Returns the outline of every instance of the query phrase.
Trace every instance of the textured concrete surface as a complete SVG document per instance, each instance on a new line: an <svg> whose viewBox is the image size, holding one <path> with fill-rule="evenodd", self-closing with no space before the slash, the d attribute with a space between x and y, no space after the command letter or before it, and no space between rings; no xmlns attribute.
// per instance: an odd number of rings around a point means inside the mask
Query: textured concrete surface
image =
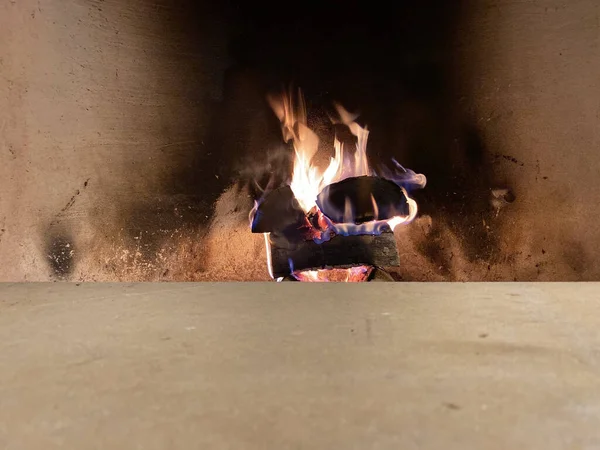
<svg viewBox="0 0 600 450"><path fill-rule="evenodd" d="M267 280L262 238L248 234L247 213L252 204L246 193L233 188L219 196L231 182L234 169L266 153L265 136L278 136L276 121L264 108L261 82L278 63L317 86L351 97L369 120L375 153L392 155L430 179L421 204L423 215L413 226L398 231L402 280L600 280L598 208L600 201L599 155L599 7L597 0L463 0L458 8L401 8L385 13L386 25L362 40L363 27L351 26L343 33L330 33L332 41L313 37L317 28L300 21L287 27L277 10L250 8L239 16L254 16L255 31L230 30L231 21L207 1L127 0L21 0L0 2L0 280ZM494 188L511 189L517 201L506 205L491 195ZM326 78L343 59L345 73ZM326 8L318 7L319 15L300 7L305 17L318 17ZM361 52L360 58L346 42L350 39ZM299 51L286 52L280 47L288 43ZM326 30L337 23L326 16ZM359 22L373 10L355 15ZM338 61L329 55L345 53Z"/></svg>
<svg viewBox="0 0 600 450"><path fill-rule="evenodd" d="M115 449L145 448L348 449L463 449L468 448L591 449L600 447L598 416L600 405L600 309L598 284L390 284L368 285L232 284L1 284L0 288L0 449L108 448Z"/></svg>
<svg viewBox="0 0 600 450"><path fill-rule="evenodd" d="M162 242L179 236L193 216L195 226L212 213L210 206L198 193L208 196L207 191L189 192L197 187L185 171L193 164L196 177L215 180L215 167L198 167L193 158L204 155L213 104L222 96L222 78L227 62L225 28L212 14L204 1L192 12L182 9L182 1L27 0L0 2L0 242L1 280L43 280L70 277L136 277L129 268L142 269L149 265L161 274L165 270L154 261L171 246ZM188 181L181 187L171 179ZM149 263L146 253L154 255Z"/></svg>

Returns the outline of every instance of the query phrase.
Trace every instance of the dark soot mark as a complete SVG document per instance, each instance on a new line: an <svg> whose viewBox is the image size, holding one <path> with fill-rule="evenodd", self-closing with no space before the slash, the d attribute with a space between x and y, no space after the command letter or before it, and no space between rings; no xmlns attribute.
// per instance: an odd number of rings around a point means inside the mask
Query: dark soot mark
<svg viewBox="0 0 600 450"><path fill-rule="evenodd" d="M208 223L213 211L215 201L230 183L232 170L228 150L223 147L224 136L229 132L223 122L226 105L221 98L226 54L229 13L227 5L222 6L217 2L199 2L192 0L154 0L160 9L163 34L156 36L156 44L169 58L164 60L172 69L172 86L159 88L171 93L174 101L180 98L187 114L182 115L174 108L165 111L164 142L174 144L166 147L170 150L156 157L156 163L168 167L157 180L148 180L154 195L135 198L131 195L124 199L121 221L123 229L131 244L137 246L145 259L155 257L157 251L165 241L179 235L184 230L189 230ZM179 134L186 135L183 143L177 143Z"/></svg>
<svg viewBox="0 0 600 450"><path fill-rule="evenodd" d="M65 227L54 225L47 230L45 237L45 252L46 258L53 275L59 279L66 279L71 275L74 269L74 264L75 248L71 234Z"/></svg>

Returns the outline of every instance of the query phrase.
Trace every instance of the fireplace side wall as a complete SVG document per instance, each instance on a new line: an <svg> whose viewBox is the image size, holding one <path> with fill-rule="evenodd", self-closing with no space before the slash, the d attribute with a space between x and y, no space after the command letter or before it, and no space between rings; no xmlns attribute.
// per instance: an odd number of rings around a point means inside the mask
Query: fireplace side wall
<svg viewBox="0 0 600 450"><path fill-rule="evenodd" d="M201 205L190 186L201 188L199 178L217 181L215 169L203 174L200 159L205 156L212 114L221 99L223 74L227 65L225 27L207 13L195 14L206 19L197 23L186 23L184 1L19 0L0 3L0 254L0 280L95 279L155 279L161 274L157 256L168 240L182 234L182 228L194 228L206 221L215 198ZM185 172L190 168L200 168L196 174Z"/></svg>
<svg viewBox="0 0 600 450"><path fill-rule="evenodd" d="M598 225L600 196L600 83L597 75L600 71L600 4L593 0L560 1L551 0L542 2L471 1L460 34L460 53L462 71L457 74L465 93L465 109L481 132L488 159L493 167L495 187L510 189L516 197L515 202L500 208L498 215L501 257L497 269L504 279L543 280L600 280L600 229Z"/></svg>

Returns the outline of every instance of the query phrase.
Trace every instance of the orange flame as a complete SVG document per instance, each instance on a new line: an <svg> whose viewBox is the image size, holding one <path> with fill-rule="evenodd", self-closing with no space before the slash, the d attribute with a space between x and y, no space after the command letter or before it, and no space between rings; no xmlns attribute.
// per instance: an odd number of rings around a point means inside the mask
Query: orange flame
<svg viewBox="0 0 600 450"><path fill-rule="evenodd" d="M346 235L355 234L378 234L388 229L394 230L397 225L408 223L414 219L417 213L417 203L409 195L405 187L423 188L427 182L425 176L404 168L394 160L396 170L389 170L384 173L377 173L370 167L366 152L369 132L356 122L357 116L350 113L339 105L335 105L338 115L337 123L346 126L356 138L356 149L352 152L347 152L343 144L335 137L333 142L334 154L325 170L321 170L312 163L319 146L319 138L307 125L306 105L299 89L295 105L292 95L273 96L269 97L270 105L281 123L283 138L286 143L291 141L295 154L292 178L290 187L298 203L306 214L307 229L311 230L310 238L319 244L338 234ZM317 198L326 186L349 177L378 176L394 182L400 187L406 199L408 207L408 214L380 220L381 209L372 194L371 199L375 219L364 223L354 223L354 213L351 200L347 199L343 213L343 223L335 223L321 212L317 204ZM367 281L374 267L365 266L294 271L293 263L290 259L290 272L298 281L335 281L356 282ZM272 270L269 233L264 234L267 257L267 263L270 276L275 277ZM260 202L256 202L250 214L251 225Z"/></svg>
<svg viewBox="0 0 600 450"><path fill-rule="evenodd" d="M335 137L334 142L335 155L331 158L328 167L323 171L311 163L319 146L319 138L307 125L306 106L300 90L297 91L297 107L294 108L292 95L273 96L269 97L270 105L281 123L284 142L291 141L294 148L295 155L292 178L290 187L303 210L307 213L315 208L318 194L328 185L350 177L367 176L382 176L393 181L397 178L423 188L427 182L425 176L406 169L396 163L399 172L387 174L378 174L370 167L366 153L369 132L356 122L357 116L350 113L338 104L335 105L339 118L336 122L345 125L356 138L356 148L354 152L346 152L342 143ZM338 234L348 234L350 228L357 228L354 233L368 233L372 230L381 229L385 224L393 230L399 224L411 222L417 215L417 204L408 194L405 188L400 186L408 202L408 215L394 217L385 221L375 220L367 224L355 225L352 219L353 213L348 202L344 214L344 224L329 223L331 230ZM374 208L378 215L378 209L373 198Z"/></svg>

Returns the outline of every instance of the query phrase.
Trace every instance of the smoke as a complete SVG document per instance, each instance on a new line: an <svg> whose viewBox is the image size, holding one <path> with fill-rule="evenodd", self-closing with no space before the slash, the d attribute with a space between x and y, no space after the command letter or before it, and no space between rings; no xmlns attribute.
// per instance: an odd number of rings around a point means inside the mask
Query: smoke
<svg viewBox="0 0 600 450"><path fill-rule="evenodd" d="M289 184L292 168L293 150L284 144L282 144L272 149L266 151L263 157L250 156L246 156L238 166L237 169L238 185L248 189L248 193L254 201L264 196L268 192L281 186Z"/></svg>

